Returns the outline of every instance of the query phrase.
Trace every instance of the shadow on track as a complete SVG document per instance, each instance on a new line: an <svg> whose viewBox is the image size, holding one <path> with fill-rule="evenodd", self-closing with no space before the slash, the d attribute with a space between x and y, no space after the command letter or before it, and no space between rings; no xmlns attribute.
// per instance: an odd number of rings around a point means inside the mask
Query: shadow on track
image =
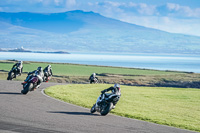
<svg viewBox="0 0 200 133"><path fill-rule="evenodd" d="M49 113L59 113L63 114L76 115L89 115L100 116L97 114L93 114L85 112L70 112L56 111L46 111Z"/></svg>
<svg viewBox="0 0 200 133"><path fill-rule="evenodd" d="M21 95L21 93L11 92L0 92L0 94L4 94L15 95Z"/></svg>
<svg viewBox="0 0 200 133"><path fill-rule="evenodd" d="M25 125L17 124L6 122L0 121L0 131L8 133L20 133L18 132L23 133L63 133L65 132L61 132L59 131L40 128L37 127L37 128L31 126Z"/></svg>

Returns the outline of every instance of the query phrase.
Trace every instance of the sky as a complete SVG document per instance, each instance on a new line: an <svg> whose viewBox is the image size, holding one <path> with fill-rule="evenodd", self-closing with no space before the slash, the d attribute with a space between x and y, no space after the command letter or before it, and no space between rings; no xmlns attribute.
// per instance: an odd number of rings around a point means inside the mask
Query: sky
<svg viewBox="0 0 200 133"><path fill-rule="evenodd" d="M74 10L92 11L100 14L103 16L115 19L122 21L147 27L158 29L173 33L179 33L191 35L200 36L200 0L0 0L0 12L26 12L49 13L53 13L64 12Z"/></svg>

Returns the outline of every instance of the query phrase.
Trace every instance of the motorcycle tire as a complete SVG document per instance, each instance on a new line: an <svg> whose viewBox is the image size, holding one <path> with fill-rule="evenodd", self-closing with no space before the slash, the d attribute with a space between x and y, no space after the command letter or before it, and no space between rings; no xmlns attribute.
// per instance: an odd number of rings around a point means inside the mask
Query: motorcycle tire
<svg viewBox="0 0 200 133"><path fill-rule="evenodd" d="M10 75L8 75L7 80L10 80Z"/></svg>
<svg viewBox="0 0 200 133"><path fill-rule="evenodd" d="M26 86L25 87L21 92L21 93L25 95L26 93L27 95L28 91L30 91L32 89L33 85L34 84L30 83Z"/></svg>
<svg viewBox="0 0 200 133"><path fill-rule="evenodd" d="M112 101L110 104L109 102L105 108L101 110L100 114L103 116L107 115L109 113L113 106L113 105Z"/></svg>
<svg viewBox="0 0 200 133"><path fill-rule="evenodd" d="M9 72L7 79L8 80L12 80L14 77L14 72Z"/></svg>
<svg viewBox="0 0 200 133"><path fill-rule="evenodd" d="M44 78L43 82L46 82L47 81L47 77L45 75Z"/></svg>
<svg viewBox="0 0 200 133"><path fill-rule="evenodd" d="M96 112L95 106L97 105L94 104L90 111L92 113Z"/></svg>

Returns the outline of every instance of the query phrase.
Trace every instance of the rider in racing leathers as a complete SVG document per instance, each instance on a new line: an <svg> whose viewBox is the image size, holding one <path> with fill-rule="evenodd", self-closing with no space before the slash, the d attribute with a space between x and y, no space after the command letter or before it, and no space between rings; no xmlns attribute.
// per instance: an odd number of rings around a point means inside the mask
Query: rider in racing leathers
<svg viewBox="0 0 200 133"><path fill-rule="evenodd" d="M102 91L101 92L102 94L100 98L98 103L96 104L100 104L102 100L102 95L106 92L111 91L112 92L111 95L114 94L121 96L120 84L119 86L119 84L115 84L114 86L109 87L109 88ZM113 103L113 109L116 107L114 106L118 103Z"/></svg>
<svg viewBox="0 0 200 133"><path fill-rule="evenodd" d="M43 71L45 76L45 73L47 77L48 77L53 75L51 65L48 65Z"/></svg>
<svg viewBox="0 0 200 133"><path fill-rule="evenodd" d="M38 67L37 70L35 70L31 72L29 72L27 77L25 81L26 83L28 81L32 74L35 76L37 76L39 80L38 81L36 88L40 88L39 87L43 81L44 74L42 68L43 67ZM22 82L22 84L23 84L23 83Z"/></svg>
<svg viewBox="0 0 200 133"><path fill-rule="evenodd" d="M21 75L23 68L23 61L19 61L19 62L14 65L13 64L12 70L15 66L17 68L17 72L14 74L17 75L17 74Z"/></svg>
<svg viewBox="0 0 200 133"><path fill-rule="evenodd" d="M89 78L91 84L93 82L95 78L98 80L98 77L96 77L96 73L93 73Z"/></svg>

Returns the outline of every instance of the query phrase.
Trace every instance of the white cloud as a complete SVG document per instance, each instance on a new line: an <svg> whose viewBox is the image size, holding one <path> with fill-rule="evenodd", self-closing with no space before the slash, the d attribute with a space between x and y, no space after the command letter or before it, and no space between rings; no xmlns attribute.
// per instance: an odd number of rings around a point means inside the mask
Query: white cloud
<svg viewBox="0 0 200 133"><path fill-rule="evenodd" d="M122 15L121 17L120 15L120 20L126 22L135 24L140 25L147 27L153 28L169 32L174 33L180 33L184 34L195 35L200 36L200 30L199 19L180 19L168 17L164 17L150 16L138 16Z"/></svg>
<svg viewBox="0 0 200 133"><path fill-rule="evenodd" d="M86 2L81 2L81 0L24 0L0 0L0 11L15 12L25 11L34 12L62 12L66 11L79 9L80 10L97 12L104 16L135 24L159 29L164 30L171 32L191 34L195 34L200 36L200 8L193 8L174 3L167 3L163 5L154 5L143 3L138 3L123 1L122 2L111 0L104 1L98 2L90 0L84 1Z"/></svg>
<svg viewBox="0 0 200 133"><path fill-rule="evenodd" d="M88 7L93 10L97 10L97 8L100 13L102 12L106 12L104 11L105 9L108 13L109 14L114 14L110 12L112 12L116 13L117 11L122 12L131 13L139 16L140 15L155 16L159 14L173 17L200 17L200 8L195 8L193 9L188 6L182 6L178 4L172 3L166 3L166 5L151 5L144 3L123 2L116 2L110 1L106 1L104 2L90 2L88 3ZM164 15L163 13L164 11Z"/></svg>
<svg viewBox="0 0 200 133"><path fill-rule="evenodd" d="M176 11L180 9L180 5L172 3L167 3L167 6L169 10L176 10Z"/></svg>
<svg viewBox="0 0 200 133"><path fill-rule="evenodd" d="M160 29L162 29L162 30L174 33L181 33L185 34L196 35L200 36L200 32L199 34L200 29L199 20L197 19L183 19L169 18L165 19L167 18L160 18L160 23L158 24Z"/></svg>
<svg viewBox="0 0 200 133"><path fill-rule="evenodd" d="M140 3L138 4L131 2L126 2L128 3L122 2L110 2L106 1L108 2L98 2L94 3L90 2L88 5L90 11L91 10L97 12L104 16L113 18L130 23L131 23L147 27L155 28L158 29L174 33L182 33L187 34L196 35L200 36L200 8L193 9L187 6L182 6L178 4L170 3L160 6L152 5L148 5L144 3ZM164 12L163 16L162 12Z"/></svg>
<svg viewBox="0 0 200 133"><path fill-rule="evenodd" d="M156 10L155 6L149 5L142 3L140 4L139 5L140 9L138 10L140 14L148 15L152 15L155 14Z"/></svg>
<svg viewBox="0 0 200 133"><path fill-rule="evenodd" d="M173 14L173 16L177 16L178 18L178 16L183 17L200 17L200 8L191 9L189 6L182 6L178 4L171 3L167 3L167 9L168 7L169 11L173 11L173 13L171 15Z"/></svg>
<svg viewBox="0 0 200 133"><path fill-rule="evenodd" d="M55 5L59 6L59 5L63 3L63 0L54 0Z"/></svg>
<svg viewBox="0 0 200 133"><path fill-rule="evenodd" d="M69 7L77 5L76 4L76 0L66 0L66 6Z"/></svg>

